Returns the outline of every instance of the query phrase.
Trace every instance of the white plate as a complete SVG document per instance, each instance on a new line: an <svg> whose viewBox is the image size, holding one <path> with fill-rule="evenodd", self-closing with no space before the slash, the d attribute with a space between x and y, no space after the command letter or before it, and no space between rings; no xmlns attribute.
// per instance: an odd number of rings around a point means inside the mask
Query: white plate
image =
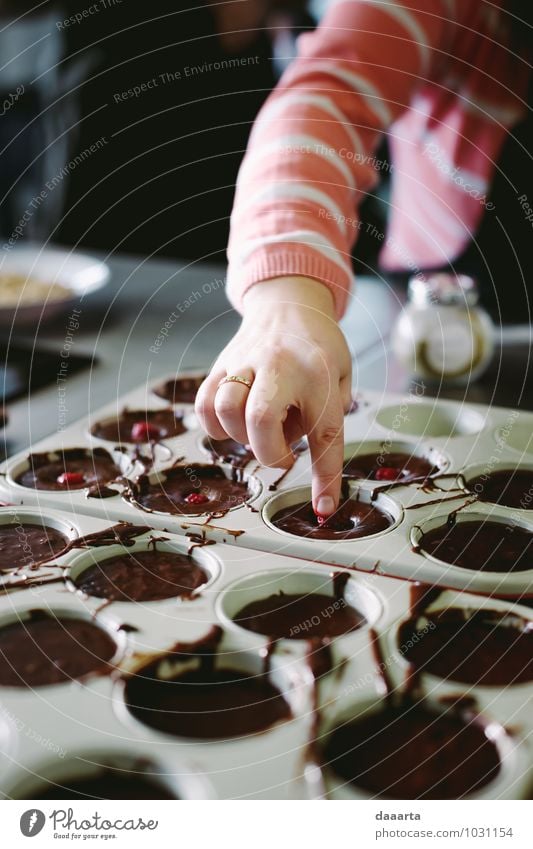
<svg viewBox="0 0 533 849"><path fill-rule="evenodd" d="M14 248L0 257L0 274L19 274L29 278L34 277L41 281L60 284L71 291L71 297L63 299L52 299L17 305L0 307L0 327L9 327L13 324L34 324L70 310L78 304L82 298L103 287L110 279L110 271L107 265L96 258L73 251L36 245L30 245Z"/></svg>

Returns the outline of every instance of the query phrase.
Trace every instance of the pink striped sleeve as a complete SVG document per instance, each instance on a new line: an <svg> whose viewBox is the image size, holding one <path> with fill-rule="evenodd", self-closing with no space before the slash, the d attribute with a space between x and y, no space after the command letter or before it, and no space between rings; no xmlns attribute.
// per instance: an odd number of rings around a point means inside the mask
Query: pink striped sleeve
<svg viewBox="0 0 533 849"><path fill-rule="evenodd" d="M271 277L301 275L318 279L332 290L339 316L344 311L351 282L351 250L357 236L358 221L355 209L379 177L372 157L381 136L407 107L418 82L429 79L443 59L442 51L456 24L448 18L456 0L340 0L331 5L319 29L300 38L299 53L258 116L239 175L228 247L228 294L233 304L240 309L242 297L249 287Z"/></svg>

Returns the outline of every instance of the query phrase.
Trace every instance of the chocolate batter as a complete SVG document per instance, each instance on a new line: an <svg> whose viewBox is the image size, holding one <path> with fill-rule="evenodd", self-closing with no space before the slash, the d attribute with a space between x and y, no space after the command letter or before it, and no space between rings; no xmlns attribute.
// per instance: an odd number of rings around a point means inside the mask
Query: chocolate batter
<svg viewBox="0 0 533 849"><path fill-rule="evenodd" d="M183 403L194 403L198 389L208 375L206 374L195 377L178 377L167 381L157 387L153 391L157 396L169 401L174 404Z"/></svg>
<svg viewBox="0 0 533 849"><path fill-rule="evenodd" d="M165 472L165 480L160 483L151 483L147 475L140 476L132 486L132 492L127 497L147 510L173 514L188 514L217 513L242 504L252 496L247 483L234 476L228 478L222 469L214 465L195 464L188 466L177 466Z"/></svg>
<svg viewBox="0 0 533 849"><path fill-rule="evenodd" d="M396 482L402 481L406 483L416 480L423 480L431 475L438 473L439 468L431 463L427 459L399 452L382 452L357 454L345 463L343 470L343 477Z"/></svg>
<svg viewBox="0 0 533 849"><path fill-rule="evenodd" d="M246 605L235 615L234 621L245 629L277 639L294 639L333 638L356 630L367 624L364 616L344 600L344 590L349 576L344 573L337 573L333 578L334 595L330 596L323 593L286 594L281 591Z"/></svg>
<svg viewBox="0 0 533 849"><path fill-rule="evenodd" d="M244 445L230 438L221 440L216 440L206 437L203 442L204 446L209 452L214 461L219 460L225 463L229 463L237 467L244 467L255 458L250 446Z"/></svg>
<svg viewBox="0 0 533 849"><path fill-rule="evenodd" d="M423 671L439 677L464 683L488 686L505 686L533 681L533 623L513 614L481 609L475 611L459 608L449 608L426 613L422 618L410 619L401 625L398 637L399 643L405 645L404 656L407 661ZM420 638L416 641L412 639L414 635Z"/></svg>
<svg viewBox="0 0 533 849"><path fill-rule="evenodd" d="M54 528L38 524L32 524L22 521L8 525L0 525L0 571L20 568L24 566L31 568L54 557L64 550L69 543L68 537Z"/></svg>
<svg viewBox="0 0 533 849"><path fill-rule="evenodd" d="M491 472L487 474L480 475L467 481L467 489L478 496L480 501L498 504L509 507L527 510L533 510L533 471L524 469L506 469Z"/></svg>
<svg viewBox="0 0 533 849"><path fill-rule="evenodd" d="M155 410L132 410L124 409L118 418L97 422L91 429L91 433L99 438L118 443L145 443L157 441L182 434L187 430L183 422L183 414L177 413L173 409Z"/></svg>
<svg viewBox="0 0 533 849"><path fill-rule="evenodd" d="M272 518L272 523L281 529L292 534L313 539L331 540L342 539L353 539L368 536L387 529L394 523L393 517L373 504L368 504L350 499L341 502L337 512L321 523L314 513L311 502L307 502L284 508L276 513Z"/></svg>
<svg viewBox="0 0 533 849"><path fill-rule="evenodd" d="M104 630L87 620L62 616L58 619L51 613L41 609L32 611L29 619L3 626L0 630L0 686L25 687L37 687L81 678L89 673L111 671L108 663L115 653L117 644Z"/></svg>
<svg viewBox="0 0 533 849"><path fill-rule="evenodd" d="M36 453L29 455L28 460L30 468L19 475L16 480L20 485L41 490L70 491L108 483L121 476L122 472L108 452L102 448L97 448L92 451L84 448L71 448L61 452Z"/></svg>
<svg viewBox="0 0 533 849"><path fill-rule="evenodd" d="M452 708L439 715L418 704L408 703L401 707L388 706L383 710L337 728L328 740L323 756L323 766L330 768L340 777L374 796L395 799L456 799L468 795L489 783L500 770L500 759L496 746L488 738L480 721L474 717L461 715Z"/></svg>
<svg viewBox="0 0 533 849"><path fill-rule="evenodd" d="M270 681L268 674L248 675L237 669L218 666L217 648L222 635L221 629L215 626L204 639L192 644L178 644L171 653L158 658L145 666L126 680L124 696L128 709L140 721L153 728L175 736L199 739L223 739L247 736L267 729L276 723L291 718L291 710L283 695ZM180 671L181 663L195 657L197 666ZM175 675L168 669L171 664L176 664Z"/></svg>
<svg viewBox="0 0 533 849"><path fill-rule="evenodd" d="M430 554L445 562L470 570L502 573L525 571L533 568L533 533L519 527L491 521L472 520L443 525L422 535L419 547L423 552Z"/></svg>
<svg viewBox="0 0 533 849"><path fill-rule="evenodd" d="M120 554L96 563L83 571L75 581L76 587L87 595L119 601L150 601L175 597L190 598L196 590L208 581L209 576L192 558L184 554L154 550Z"/></svg>
<svg viewBox="0 0 533 849"><path fill-rule="evenodd" d="M116 770L109 768L102 768L98 773L90 777L59 781L55 783L50 782L35 790L31 798L64 800L71 799L130 800L144 800L175 799L166 787L151 777L138 774L129 774L122 770Z"/></svg>

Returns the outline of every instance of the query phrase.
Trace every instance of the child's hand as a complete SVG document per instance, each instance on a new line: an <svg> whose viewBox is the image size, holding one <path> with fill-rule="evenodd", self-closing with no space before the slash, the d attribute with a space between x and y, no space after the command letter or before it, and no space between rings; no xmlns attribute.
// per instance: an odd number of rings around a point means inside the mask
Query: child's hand
<svg viewBox="0 0 533 849"><path fill-rule="evenodd" d="M250 445L257 459L266 466L288 468L293 462L291 445L306 433L308 438L313 465L313 508L318 515L329 516L336 508L339 499L343 456L343 416L351 402L351 357L346 341L335 320L333 298L326 286L311 278L287 277L261 282L250 288L244 298L244 314L240 329L220 355L197 395L196 412L205 430L214 439L231 438ZM226 383L219 387L219 382L228 375L236 375L252 380L251 390L241 383Z"/></svg>

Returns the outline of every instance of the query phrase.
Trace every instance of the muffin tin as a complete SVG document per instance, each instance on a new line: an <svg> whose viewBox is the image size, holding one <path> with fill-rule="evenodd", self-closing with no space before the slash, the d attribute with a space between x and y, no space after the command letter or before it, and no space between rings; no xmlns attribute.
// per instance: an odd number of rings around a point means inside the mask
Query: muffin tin
<svg viewBox="0 0 533 849"><path fill-rule="evenodd" d="M250 488L246 504L237 503L224 514L206 515L203 505L185 515L146 511L128 489L127 480L134 481L145 469L151 482L163 481L174 464L203 464L211 462L191 403L177 405L187 429L183 434L154 445L114 445L90 435L96 423L117 415L122 409L153 410L168 408L169 401L153 391L166 383L162 380L133 391L84 420L32 447L33 454L77 447L110 451L125 476L122 482L110 484L106 499L87 497L87 490L45 491L22 487L15 479L28 468L28 451L15 456L1 466L0 501L93 515L98 518L144 524L182 534L194 532L216 541L322 562L486 594L513 598L533 596L533 570L495 573L463 568L435 560L413 545L413 537L421 525L455 512L464 519L471 513L533 529L533 495L523 510L484 502L467 491L467 478L500 469L522 467L533 472L528 434L533 430L533 414L499 408L430 399L414 391L404 397L365 392L345 420L345 457L382 448L384 457L397 450L410 451L414 457L423 457L441 471L424 482L391 486L387 481L351 480L347 484L353 497L382 506L393 518L392 526L375 535L352 540L318 540L295 536L275 527L271 520L277 511L310 498L311 464L309 450L300 452L290 472L264 468L253 460L237 469ZM217 465L229 477L236 472L230 464L218 460ZM196 373L183 375L194 378Z"/></svg>
<svg viewBox="0 0 533 849"><path fill-rule="evenodd" d="M241 473L253 481L249 503L212 518L203 514L184 516L145 512L125 498L128 477L142 472L149 446L128 455L91 437L91 426L127 406L133 409L165 408L169 404L145 386L76 425L32 447L34 453L71 447L107 447L123 469L124 479L108 485L117 495L90 499L84 490L50 491L26 489L13 481L25 466L27 453L6 461L0 486L0 524L43 523L64 533L72 545L51 561L0 574L0 629L13 621L24 622L33 610L90 620L110 635L117 646L111 670L59 684L34 687L0 687L0 794L8 798L40 798L51 786L94 778L110 771L155 782L161 793L178 798L368 798L368 792L340 778L324 759L330 737L338 726L380 710L409 689L411 674L399 632L425 585L437 585L426 606L426 615L449 608L495 611L533 625L532 610L508 599L533 595L532 572L480 573L447 565L412 550L425 526L459 507L458 520L475 514L533 528L533 513L471 500L460 474L469 466L513 467L522 460L515 446L502 445L501 432L517 421L533 423L533 416L495 408L464 408L453 403L366 394L346 420L347 457L354 446L410 447L442 468L435 482L443 492L417 482L404 486L384 486L376 501L392 514L394 525L378 535L348 542L304 539L281 532L270 523L275 511L308 496L311 458L302 452L288 474L249 463ZM290 707L291 716L258 733L225 740L176 737L146 725L125 704L126 680L161 655L161 669L173 664L179 670L197 661L170 654L177 643L189 644L206 636L214 624L222 628L216 663L252 676L265 673ZM531 793L533 756L531 748L533 682L486 687L423 674L417 682L430 712L444 715L461 699L479 716L498 751L501 766L495 778L473 793L473 798L526 798ZM86 568L119 554L153 549L190 554L208 578L190 597L144 602L112 601L83 595L76 587ZM332 617L336 599L333 575L346 574L343 603L353 606L366 620L357 629L328 641L309 639L312 622L299 622L294 639L273 640L234 621L244 606L275 594L323 594L332 600L321 613ZM188 464L208 462L191 404L181 404L189 430L156 449L152 474L162 474L182 456ZM424 437L424 426L431 406L438 406L437 431L446 423L450 433ZM353 481L349 487L365 502L380 485L375 481ZM124 546L109 529L118 522L134 523Z"/></svg>

